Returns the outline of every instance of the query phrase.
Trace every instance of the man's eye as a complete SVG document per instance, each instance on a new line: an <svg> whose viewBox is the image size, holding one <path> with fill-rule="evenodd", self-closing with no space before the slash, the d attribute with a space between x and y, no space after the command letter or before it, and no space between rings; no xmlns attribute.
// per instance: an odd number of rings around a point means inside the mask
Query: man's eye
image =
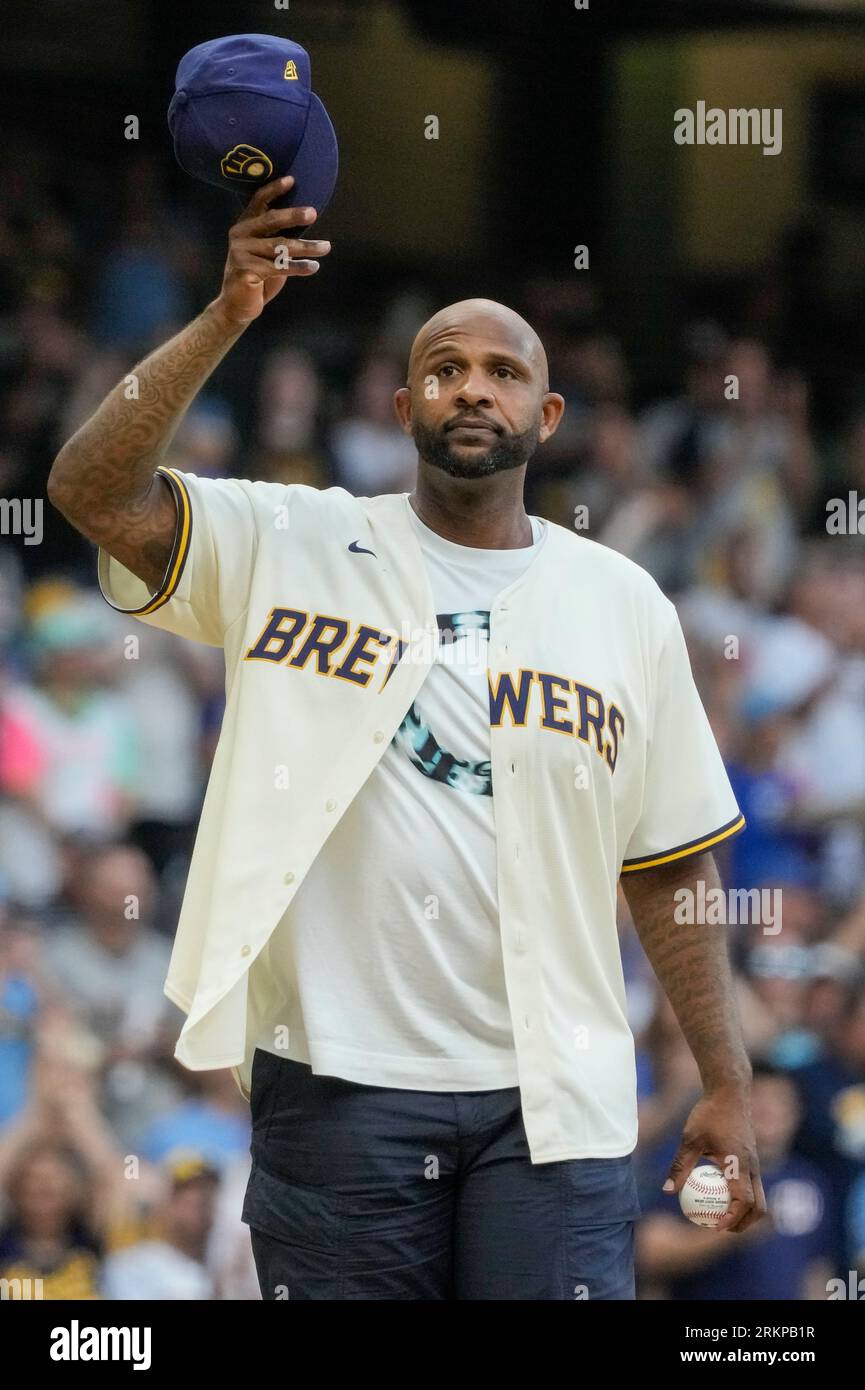
<svg viewBox="0 0 865 1390"><path fill-rule="evenodd" d="M515 375L511 368L504 366L500 366L495 369L496 374L504 373L506 377L513 378Z"/></svg>
<svg viewBox="0 0 865 1390"><path fill-rule="evenodd" d="M457 368L452 364L443 364L439 369L439 375L445 375L452 372L456 372Z"/></svg>

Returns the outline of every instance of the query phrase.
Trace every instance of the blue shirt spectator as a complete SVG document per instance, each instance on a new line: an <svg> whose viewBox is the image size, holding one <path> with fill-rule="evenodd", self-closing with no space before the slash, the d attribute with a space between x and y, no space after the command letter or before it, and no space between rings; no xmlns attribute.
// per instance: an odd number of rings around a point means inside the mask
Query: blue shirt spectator
<svg viewBox="0 0 865 1390"><path fill-rule="evenodd" d="M28 1095L33 1048L32 1032L38 1011L38 996L32 984L26 978L12 974L0 981L0 1125L7 1124L24 1106Z"/></svg>
<svg viewBox="0 0 865 1390"><path fill-rule="evenodd" d="M155 1163L161 1163L176 1150L196 1151L221 1171L231 1159L248 1152L250 1139L250 1124L242 1112L232 1113L219 1109L205 1099L193 1098L183 1102L154 1121L143 1132L138 1143L143 1157Z"/></svg>

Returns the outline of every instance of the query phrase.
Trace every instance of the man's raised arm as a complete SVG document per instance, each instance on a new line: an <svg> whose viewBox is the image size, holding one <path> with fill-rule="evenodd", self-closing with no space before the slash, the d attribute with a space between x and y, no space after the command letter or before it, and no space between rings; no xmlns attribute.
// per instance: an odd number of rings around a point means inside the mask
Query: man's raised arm
<svg viewBox="0 0 865 1390"><path fill-rule="evenodd" d="M231 346L283 286L288 277L313 275L318 269L318 259L330 251L330 242L286 238L286 229L308 227L317 217L313 208L269 208L273 199L289 190L294 180L289 175L260 188L231 229L221 292L197 318L133 369L135 398L127 399L128 377L114 388L93 415L60 450L48 478L48 498L76 529L154 589L162 582L174 544L177 516L171 488L157 480L157 468L186 410Z"/></svg>

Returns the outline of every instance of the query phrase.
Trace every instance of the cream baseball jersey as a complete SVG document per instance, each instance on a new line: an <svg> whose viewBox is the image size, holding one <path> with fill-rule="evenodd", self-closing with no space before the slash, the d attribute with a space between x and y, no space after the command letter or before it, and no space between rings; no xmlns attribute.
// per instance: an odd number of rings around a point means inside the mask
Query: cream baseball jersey
<svg viewBox="0 0 865 1390"><path fill-rule="evenodd" d="M226 707L198 830L165 990L187 1016L174 1055L191 1070L230 1067L248 1097L253 1050L276 1004L266 948L319 853L400 730L436 659L441 635L407 493L357 499L343 489L216 479L161 468L178 504L178 532L164 582L155 593L102 551L98 579L109 604L150 624L225 649ZM526 567L496 595L488 618L489 774L494 812L498 916L502 964L526 1134L533 1163L631 1153L637 1138L636 1077L616 925L618 877L711 848L744 826L693 680L676 611L647 573L617 553L549 522Z"/></svg>

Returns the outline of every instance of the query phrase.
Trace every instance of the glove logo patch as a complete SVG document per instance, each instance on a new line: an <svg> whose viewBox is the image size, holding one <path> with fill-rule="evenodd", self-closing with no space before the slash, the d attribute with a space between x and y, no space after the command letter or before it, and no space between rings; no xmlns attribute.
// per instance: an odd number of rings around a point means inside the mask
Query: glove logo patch
<svg viewBox="0 0 865 1390"><path fill-rule="evenodd" d="M220 170L224 177L241 180L258 180L270 176L273 170L272 162L264 152L248 144L241 143L236 145L224 155L220 163Z"/></svg>

